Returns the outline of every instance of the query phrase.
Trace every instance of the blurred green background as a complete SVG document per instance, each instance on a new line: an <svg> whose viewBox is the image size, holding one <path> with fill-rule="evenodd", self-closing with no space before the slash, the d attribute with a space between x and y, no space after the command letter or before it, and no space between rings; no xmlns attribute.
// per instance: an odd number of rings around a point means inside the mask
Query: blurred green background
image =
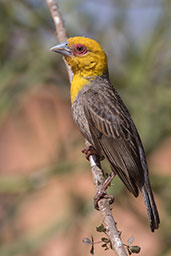
<svg viewBox="0 0 171 256"><path fill-rule="evenodd" d="M89 166L80 151L83 146L83 141L72 121L69 102L69 84L66 70L61 57L48 51L57 41L53 23L45 1L17 0L0 0L0 7L0 255L35 256L88 255L88 249L80 242L85 231L91 233L95 229L93 204L92 200L94 193ZM122 97L131 113L142 138L148 157L151 173L152 185L158 199L161 216L161 226L155 238L141 255L171 255L171 192L171 178L170 174L171 166L171 75L171 19L170 15L171 1L121 0L75 0L71 1L59 0L59 4L69 36L84 35L96 39L103 47L108 55L110 78ZM123 185L117 180L112 188L113 192L117 197L117 203L122 210L125 201L128 208L131 204L132 197L128 195ZM154 236L149 232L145 218L138 214L139 223L144 222L145 229L149 236ZM102 247L96 255L103 255ZM87 190L88 186L92 186L88 194ZM61 201L64 206L61 212ZM135 205L132 205L136 216ZM147 235L144 233L140 241ZM110 251L105 255L113 255Z"/></svg>

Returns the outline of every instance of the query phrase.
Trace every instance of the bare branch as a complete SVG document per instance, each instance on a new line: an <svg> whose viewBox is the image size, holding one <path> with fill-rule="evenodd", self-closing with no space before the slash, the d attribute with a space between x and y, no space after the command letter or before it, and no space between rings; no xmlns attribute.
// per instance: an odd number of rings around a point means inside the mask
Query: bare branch
<svg viewBox="0 0 171 256"><path fill-rule="evenodd" d="M116 226L116 223L112 214L112 211L109 204L109 200L104 198L100 200L99 199L98 206L103 218L103 222L106 230L106 233L111 242L112 246L112 247L116 253L117 256L127 256L127 254L121 239L120 234ZM97 192L100 191L101 187L102 187L105 180L103 170L101 169L101 165L99 159L95 155L91 155L89 158L90 160L91 170L93 177L95 187ZM86 141L86 146L90 145L89 142Z"/></svg>
<svg viewBox="0 0 171 256"><path fill-rule="evenodd" d="M106 230L106 233L111 242L112 248L116 253L117 256L127 256L125 249L120 237L120 232L117 230L116 223L112 215L112 212L110 208L109 201L108 199L102 198L98 203L99 209L101 213L103 218L103 222ZM57 37L60 43L67 40L67 34L64 25L63 19L61 14L57 3L56 0L46 0L48 6L52 16L55 25ZM105 180L102 169L101 168L100 162L95 155L91 155L90 158L91 171L93 176L94 184L96 188L97 192L98 192L103 185L103 184ZM71 83L72 79L72 72L70 68L70 66L69 68L66 62L65 62L70 80ZM89 145L88 141L85 145Z"/></svg>
<svg viewBox="0 0 171 256"><path fill-rule="evenodd" d="M61 43L67 40L68 37L64 26L64 22L60 10L59 12L59 7L56 1L57 0L46 0L46 2L48 6L53 20L55 25L56 33L58 41ZM73 75L71 68L68 66L63 56L63 59L65 63L67 70L69 78L70 83L71 83Z"/></svg>
<svg viewBox="0 0 171 256"><path fill-rule="evenodd" d="M58 4L57 4L56 0L46 0L48 6L51 13L51 15L55 25L57 38L58 38L59 42L63 42L67 40L68 37L66 31L64 27L64 22L61 14L59 10Z"/></svg>
<svg viewBox="0 0 171 256"><path fill-rule="evenodd" d="M127 255L125 249L121 240L119 231L117 230L116 223L112 215L112 211L111 211L108 199L101 199L98 204L100 212L101 212L103 218L103 222L106 230L106 233L111 242L113 248L118 256L125 256ZM97 156L92 155L94 156L90 156L90 161L96 163L91 166L91 170L93 175L94 182L96 187L97 192L100 188L104 182L105 181L102 170L98 167L99 165L99 163L96 157Z"/></svg>

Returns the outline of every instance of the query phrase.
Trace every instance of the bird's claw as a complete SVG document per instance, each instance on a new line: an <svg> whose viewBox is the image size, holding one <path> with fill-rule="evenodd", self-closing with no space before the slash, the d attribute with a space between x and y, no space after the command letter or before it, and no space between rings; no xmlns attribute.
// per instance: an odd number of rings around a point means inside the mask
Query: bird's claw
<svg viewBox="0 0 171 256"><path fill-rule="evenodd" d="M114 201L114 196L110 194L105 193L107 192L100 191L98 192L97 193L94 198L94 208L97 210L99 210L99 208L98 204L99 200L105 198L105 199L109 199L109 204L112 204Z"/></svg>
<svg viewBox="0 0 171 256"><path fill-rule="evenodd" d="M104 161L104 156L102 155L99 156L99 155L96 150L93 146L89 146L85 148L82 150L82 153L84 153L86 157L87 160L89 160L89 158L91 155L95 155L99 157L101 162L103 159Z"/></svg>

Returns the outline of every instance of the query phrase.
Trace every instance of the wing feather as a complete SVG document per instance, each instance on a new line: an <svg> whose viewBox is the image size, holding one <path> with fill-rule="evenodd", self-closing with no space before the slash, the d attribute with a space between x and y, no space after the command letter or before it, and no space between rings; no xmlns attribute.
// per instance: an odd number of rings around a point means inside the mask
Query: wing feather
<svg viewBox="0 0 171 256"><path fill-rule="evenodd" d="M143 180L144 180L143 171L139 154L138 145L135 136L138 136L135 127L128 111L121 101L121 99L116 96L113 90L107 93L103 94L99 91L98 93L92 89L87 90L82 98L84 108L84 112L88 121L89 127L92 137L92 143L96 148L101 150L106 157L110 163L112 170L119 176L130 192L131 192L136 196L138 196L138 188Z"/></svg>

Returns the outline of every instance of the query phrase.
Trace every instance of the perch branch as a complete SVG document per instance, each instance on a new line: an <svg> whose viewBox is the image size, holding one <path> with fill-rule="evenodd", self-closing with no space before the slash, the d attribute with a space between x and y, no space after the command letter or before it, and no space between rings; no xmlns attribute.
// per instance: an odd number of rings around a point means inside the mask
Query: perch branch
<svg viewBox="0 0 171 256"><path fill-rule="evenodd" d="M106 230L106 233L111 242L112 248L115 251L117 256L127 256L125 249L120 237L120 232L117 230L116 223L112 215L112 212L110 208L109 201L109 200L104 198L100 200L99 199L98 206L103 218L103 222ZM63 42L67 40L67 34L64 26L64 22L57 3L56 0L46 0L48 6L53 20L55 25L57 38L58 38L59 42ZM96 191L98 192L102 186L105 180L102 169L101 168L100 162L95 155L91 155L89 159L90 159L91 172L92 172L95 188L96 186ZM67 64L65 61L65 64L68 71L70 82L72 81L72 72L70 68ZM86 145L90 145L89 144L86 140Z"/></svg>

